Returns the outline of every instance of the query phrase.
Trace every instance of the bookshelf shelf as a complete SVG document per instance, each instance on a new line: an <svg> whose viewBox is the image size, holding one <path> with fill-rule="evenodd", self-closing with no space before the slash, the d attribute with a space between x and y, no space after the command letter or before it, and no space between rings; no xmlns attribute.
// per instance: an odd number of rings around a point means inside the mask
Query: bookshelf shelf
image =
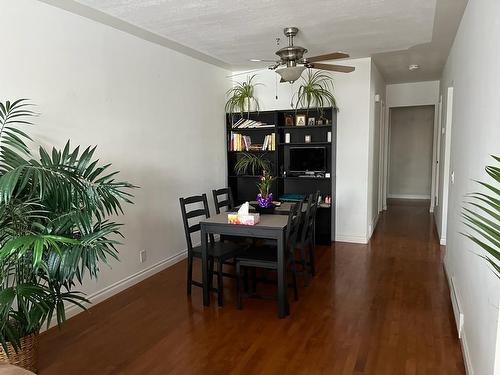
<svg viewBox="0 0 500 375"><path fill-rule="evenodd" d="M276 127L279 129L294 130L306 130L326 128L331 128L332 126L332 124L329 124L325 125L316 125L296 126L280 126Z"/></svg>
<svg viewBox="0 0 500 375"><path fill-rule="evenodd" d="M288 143L278 143L278 146L292 146L305 145L309 146L322 145L331 145L331 142L308 142L310 143L302 142L292 142Z"/></svg>

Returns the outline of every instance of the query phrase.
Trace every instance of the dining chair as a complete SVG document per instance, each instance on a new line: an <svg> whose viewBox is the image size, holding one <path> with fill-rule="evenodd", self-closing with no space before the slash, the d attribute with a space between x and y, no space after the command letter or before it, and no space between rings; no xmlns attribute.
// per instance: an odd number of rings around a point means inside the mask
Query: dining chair
<svg viewBox="0 0 500 375"><path fill-rule="evenodd" d="M241 272L241 268L259 268L276 271L278 266L277 257L277 251L276 246L259 246L257 247L251 247L245 252L235 258L236 268L236 280L237 302L237 308L242 310ZM294 299L298 301L298 294L296 268L294 253L295 251L296 243L302 211L302 202L297 202L290 210L288 217L285 238L285 253L287 268L290 266L292 274L292 285L294 292Z"/></svg>
<svg viewBox="0 0 500 375"><path fill-rule="evenodd" d="M202 251L201 245L197 246L193 246L192 235L201 231L199 220L211 217L210 215L206 193L201 195L188 197L179 199L188 251L187 280L187 294L191 295L192 285L203 287L202 283L193 280L192 274L193 272L193 259L197 258L201 259ZM215 241L213 236L209 236L208 246L209 268L209 287L212 291L212 285L214 262L217 262L217 288L213 290L217 291L218 303L219 307L223 305L223 276L228 276L223 271L223 264L232 259L242 250L241 246L235 243ZM196 224L191 222L196 218Z"/></svg>
<svg viewBox="0 0 500 375"><path fill-rule="evenodd" d="M308 275L315 276L315 245L316 247L315 234L316 216L318 205L319 205L318 200L320 192L317 190L314 194L310 194L307 200L307 208L305 213L297 243L297 247L300 249L300 261L296 262L302 265L302 270L304 277L304 285L307 286L308 282Z"/></svg>
<svg viewBox="0 0 500 375"><path fill-rule="evenodd" d="M221 208L226 208L226 212L234 209L234 202L231 187L225 187L227 188L216 189L212 190L216 213L219 214L221 213Z"/></svg>

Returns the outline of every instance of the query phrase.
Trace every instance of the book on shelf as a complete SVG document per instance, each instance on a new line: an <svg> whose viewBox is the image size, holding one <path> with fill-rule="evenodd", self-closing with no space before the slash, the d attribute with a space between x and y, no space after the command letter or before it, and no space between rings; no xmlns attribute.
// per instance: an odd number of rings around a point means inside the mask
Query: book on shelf
<svg viewBox="0 0 500 375"><path fill-rule="evenodd" d="M264 139L264 142L262 147L262 151L275 151L276 144L275 141L275 133L271 133L273 134L266 135Z"/></svg>
<svg viewBox="0 0 500 375"><path fill-rule="evenodd" d="M247 119L242 118L232 125L232 129L236 129L257 128L273 128L276 126L273 124L268 124L264 122Z"/></svg>
<svg viewBox="0 0 500 375"><path fill-rule="evenodd" d="M276 147L276 140L275 133L269 134L265 136L262 144L258 144L252 143L251 137L246 135L238 134L240 133L231 132L230 137L229 151L275 151Z"/></svg>

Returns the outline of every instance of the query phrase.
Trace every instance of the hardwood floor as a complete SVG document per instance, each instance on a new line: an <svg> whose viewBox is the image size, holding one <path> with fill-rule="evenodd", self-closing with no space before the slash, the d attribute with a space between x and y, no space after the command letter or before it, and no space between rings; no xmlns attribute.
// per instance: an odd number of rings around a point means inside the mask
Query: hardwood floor
<svg viewBox="0 0 500 375"><path fill-rule="evenodd" d="M192 298L185 295L185 262L180 263L160 273L69 320L62 330L53 329L41 335L40 362L41 374L331 374L424 374L428 375L465 374L459 343L454 326L448 289L442 265L442 252L437 241L427 203L394 201L380 219L375 233L369 245L338 243L318 248L318 273L307 288L300 287L298 303L291 300L291 316L281 320L276 317L277 306L274 301L244 299L244 308L241 312L235 308L232 280L226 281L225 306L218 309L215 299L209 308L203 308L201 290L194 287Z"/></svg>

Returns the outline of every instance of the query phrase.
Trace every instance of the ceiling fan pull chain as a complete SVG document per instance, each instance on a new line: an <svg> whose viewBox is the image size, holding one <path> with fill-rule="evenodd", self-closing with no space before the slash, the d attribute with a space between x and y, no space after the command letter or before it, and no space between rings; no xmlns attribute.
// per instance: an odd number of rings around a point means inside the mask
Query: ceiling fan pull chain
<svg viewBox="0 0 500 375"><path fill-rule="evenodd" d="M278 99L278 79L276 73L275 75L275 97L277 101Z"/></svg>

